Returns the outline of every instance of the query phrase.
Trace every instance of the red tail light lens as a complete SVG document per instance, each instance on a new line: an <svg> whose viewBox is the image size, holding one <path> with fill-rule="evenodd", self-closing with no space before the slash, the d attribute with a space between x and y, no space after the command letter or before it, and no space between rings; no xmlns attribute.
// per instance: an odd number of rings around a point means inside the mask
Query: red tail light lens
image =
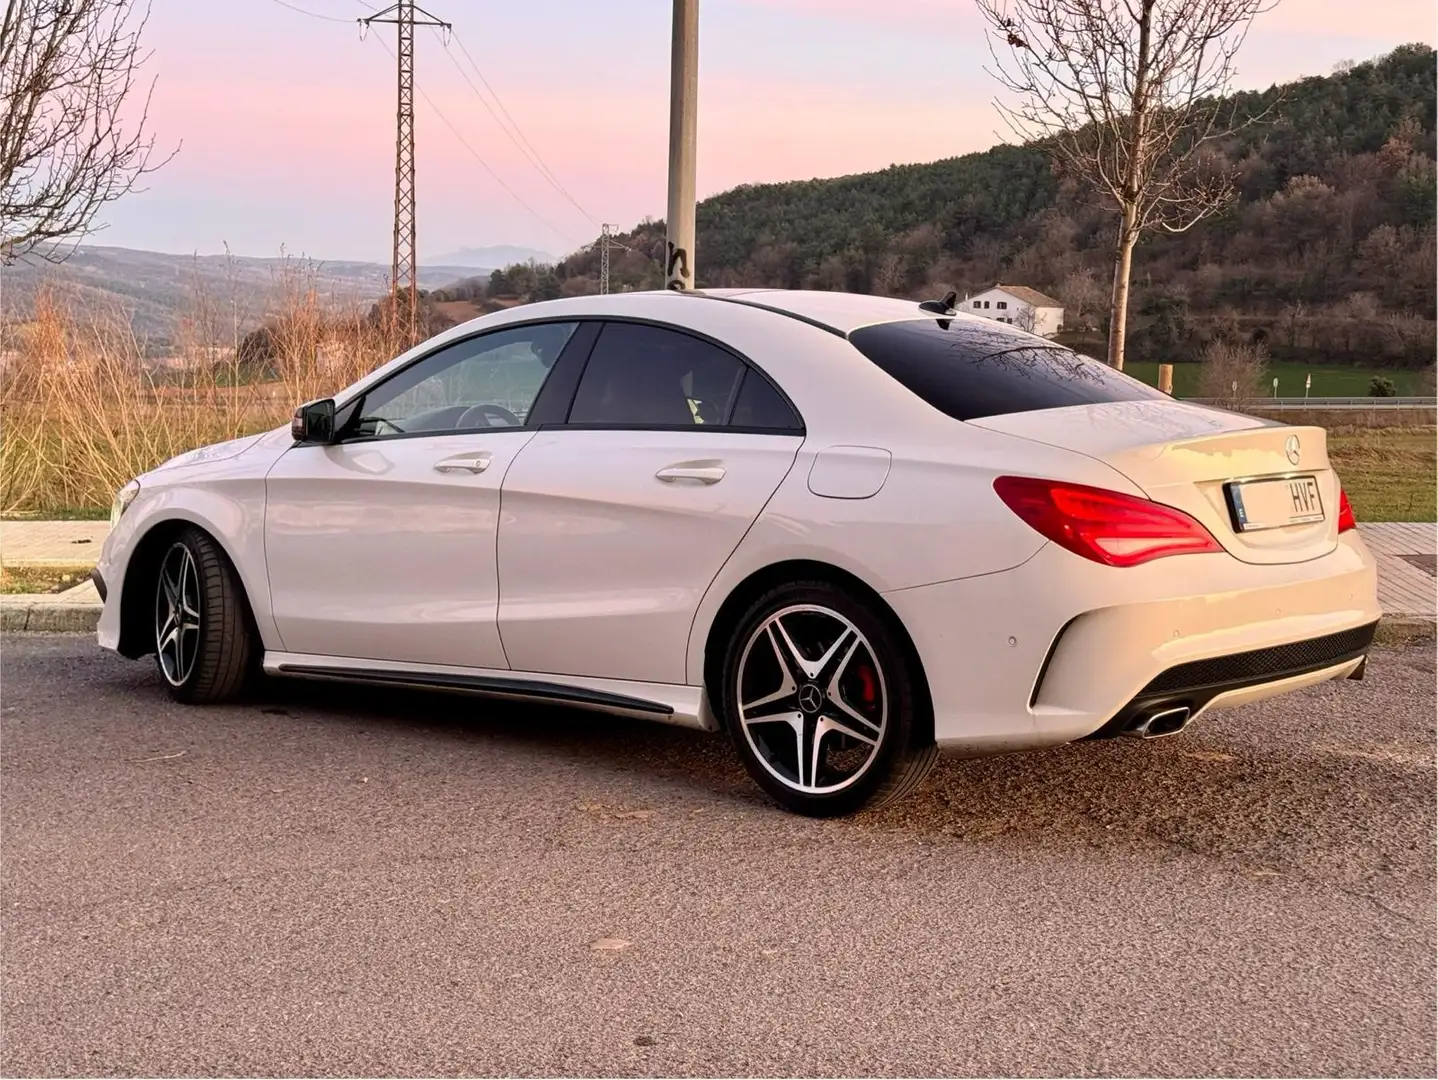
<svg viewBox="0 0 1438 1080"><path fill-rule="evenodd" d="M1190 553L1217 552L1223 549L1201 523L1182 511L1145 499L1103 489L1029 477L1002 476L995 480L994 489L1007 506L1040 534L1083 557L1111 566L1129 567L1162 557Z"/></svg>
<svg viewBox="0 0 1438 1080"><path fill-rule="evenodd" d="M1338 518L1338 530L1340 534L1349 530L1356 529L1356 519L1355 515L1345 491L1340 486L1340 496Z"/></svg>

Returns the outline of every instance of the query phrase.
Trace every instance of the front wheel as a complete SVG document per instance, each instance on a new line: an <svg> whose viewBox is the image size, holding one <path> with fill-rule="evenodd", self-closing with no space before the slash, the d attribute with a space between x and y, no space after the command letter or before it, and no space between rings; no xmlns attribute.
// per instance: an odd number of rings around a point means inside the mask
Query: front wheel
<svg viewBox="0 0 1438 1080"><path fill-rule="evenodd" d="M779 586L758 599L739 621L728 647L718 697L724 723L751 777L787 809L812 816L834 816L880 805L911 792L935 763L936 750L922 711L927 706L911 665L894 632L868 605L832 583L817 581Z"/></svg>
<svg viewBox="0 0 1438 1080"><path fill-rule="evenodd" d="M245 689L251 675L254 646L244 591L229 561L212 538L197 528L188 528L173 541L162 558L155 586L154 635L157 665L173 699L191 704L216 703L233 699Z"/></svg>

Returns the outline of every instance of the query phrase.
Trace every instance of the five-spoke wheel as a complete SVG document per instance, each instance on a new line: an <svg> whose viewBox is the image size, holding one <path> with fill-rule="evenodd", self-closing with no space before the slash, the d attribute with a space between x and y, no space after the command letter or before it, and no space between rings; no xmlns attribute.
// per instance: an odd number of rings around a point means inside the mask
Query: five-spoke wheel
<svg viewBox="0 0 1438 1080"><path fill-rule="evenodd" d="M749 637L740 660L736 690L739 719L748 745L772 776L798 791L818 795L837 791L857 781L873 761L885 728L887 707L882 676L868 641L849 619L828 608L808 603L784 607L766 618Z"/></svg>
<svg viewBox="0 0 1438 1080"><path fill-rule="evenodd" d="M175 536L166 548L157 568L154 587L154 648L158 667L174 699L190 703L225 701L239 695L253 674L252 658L259 654L253 640L252 622L243 590L233 567L213 538L198 528L188 527Z"/></svg>
<svg viewBox="0 0 1438 1080"><path fill-rule="evenodd" d="M723 686L717 695L725 722L752 776L775 798L789 808L816 815L839 814L887 801L916 785L932 764L934 754L910 668L891 629L865 604L829 582L813 582L782 586L761 597L740 620L728 650Z"/></svg>

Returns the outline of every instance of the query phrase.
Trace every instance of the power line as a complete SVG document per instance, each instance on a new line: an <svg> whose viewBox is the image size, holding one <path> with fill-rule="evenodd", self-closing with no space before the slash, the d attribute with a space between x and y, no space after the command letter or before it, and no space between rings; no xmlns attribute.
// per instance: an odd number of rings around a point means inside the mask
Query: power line
<svg viewBox="0 0 1438 1080"><path fill-rule="evenodd" d="M504 116L503 121L452 55L451 60L484 106L514 145L526 156L543 178L549 183L587 219L593 224L602 225L577 200L563 185L525 135L460 38L456 32L453 40Z"/></svg>
<svg viewBox="0 0 1438 1080"><path fill-rule="evenodd" d="M523 132L452 26L441 39L447 56L478 99L501 129L548 183L592 224L600 226L600 222L567 190ZM564 233L536 211L505 183L423 90L419 88L422 96L455 137L502 188L536 219L562 239ZM449 37L456 44L483 86L488 90L504 119L500 117L449 50ZM367 0L355 0L361 6L373 10L374 5Z"/></svg>
<svg viewBox="0 0 1438 1080"><path fill-rule="evenodd" d="M278 5L291 11L319 20L338 23L352 23L351 19L323 14L308 10L290 3L286 0L272 0Z"/></svg>
<svg viewBox="0 0 1438 1080"><path fill-rule="evenodd" d="M538 221L562 239L565 234L531 206L505 182L464 137L457 127L453 124L422 87L416 84L414 88L451 132L457 140L475 159L501 188ZM384 49L393 57L395 53L381 40L376 38Z"/></svg>

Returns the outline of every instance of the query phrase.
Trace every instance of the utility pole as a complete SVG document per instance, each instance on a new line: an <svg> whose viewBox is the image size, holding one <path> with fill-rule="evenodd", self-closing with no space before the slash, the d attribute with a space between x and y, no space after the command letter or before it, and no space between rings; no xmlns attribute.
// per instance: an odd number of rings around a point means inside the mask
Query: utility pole
<svg viewBox="0 0 1438 1080"><path fill-rule="evenodd" d="M607 294L610 290L610 255L611 225L607 223L602 223L600 241L601 249L599 284L599 294Z"/></svg>
<svg viewBox="0 0 1438 1080"><path fill-rule="evenodd" d="M413 344L417 335L418 291L416 276L416 207L413 91L414 87L414 35L416 26L436 26L447 32L452 26L417 7L415 0L397 0L388 7L358 21L366 28L377 22L397 25L397 127L394 226L391 285L391 319L402 326L405 342ZM402 288L407 292L405 313L401 320L400 295Z"/></svg>
<svg viewBox="0 0 1438 1080"><path fill-rule="evenodd" d="M667 289L685 290L694 288L695 218L695 178L697 103L698 0L673 0L669 177L665 273Z"/></svg>

